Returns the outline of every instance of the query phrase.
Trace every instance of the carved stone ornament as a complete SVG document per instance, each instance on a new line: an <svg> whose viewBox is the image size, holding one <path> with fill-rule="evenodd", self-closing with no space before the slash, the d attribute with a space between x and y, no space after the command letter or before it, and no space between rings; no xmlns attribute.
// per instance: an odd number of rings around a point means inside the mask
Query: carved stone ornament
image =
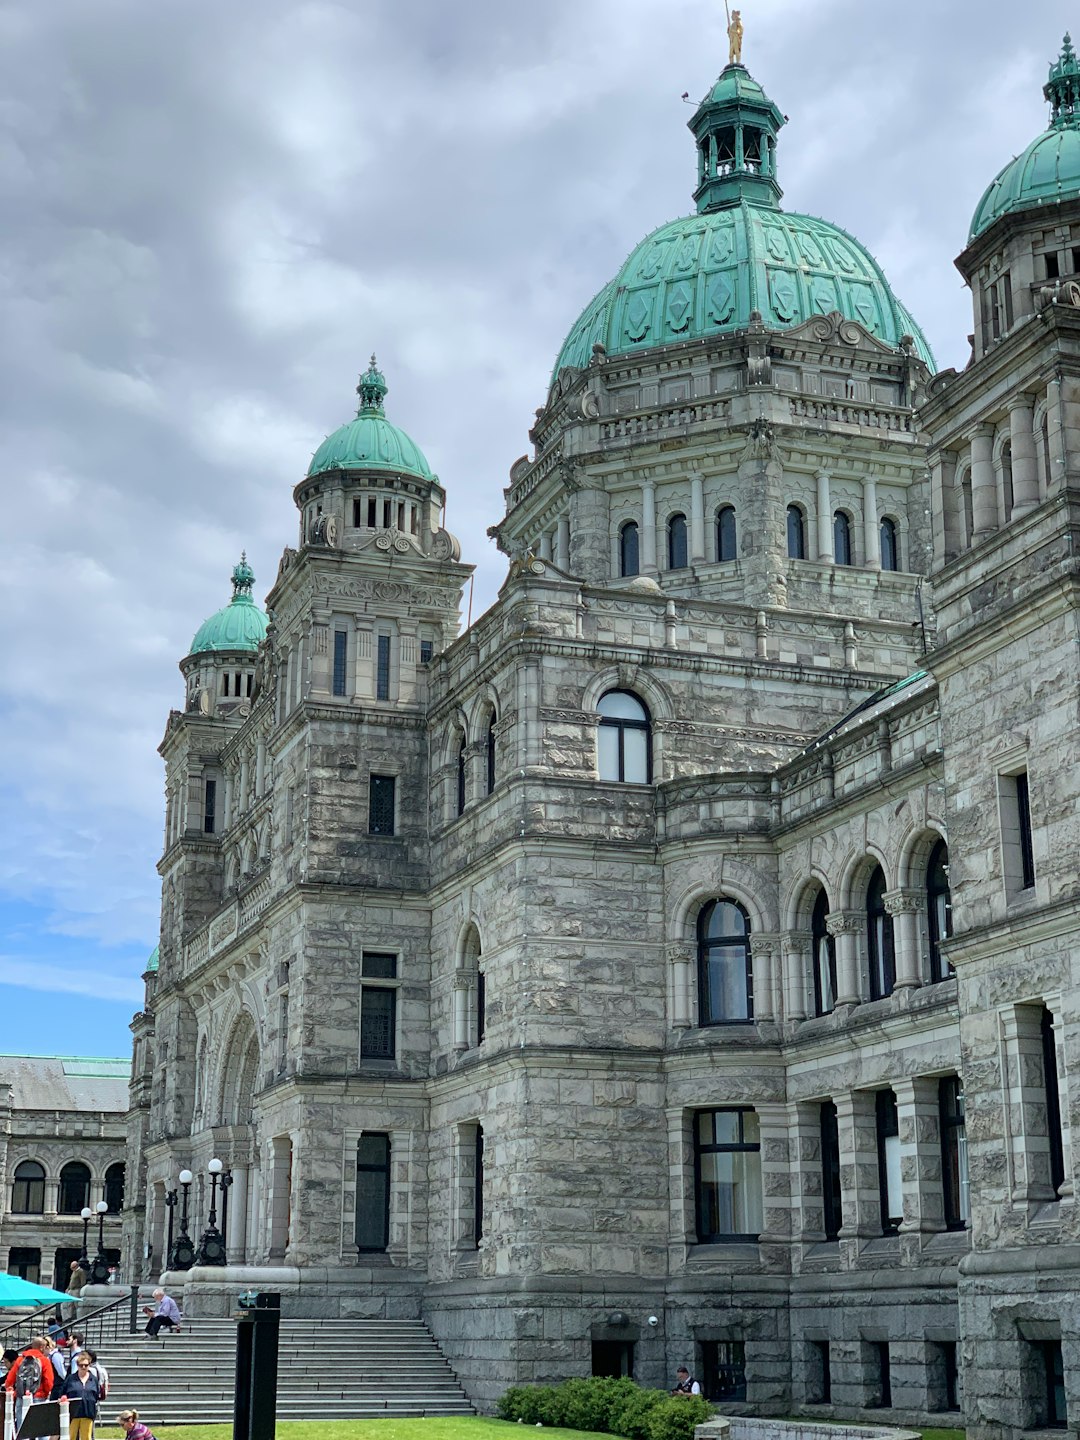
<svg viewBox="0 0 1080 1440"><path fill-rule="evenodd" d="M431 545L431 557L440 561L450 560L457 561L460 557L460 545L456 537L445 530L441 529L434 533Z"/></svg>
<svg viewBox="0 0 1080 1440"><path fill-rule="evenodd" d="M277 575L279 580L292 565L296 559L298 551L295 548L286 546L283 552L279 563Z"/></svg>
<svg viewBox="0 0 1080 1440"><path fill-rule="evenodd" d="M740 460L763 459L771 460L777 458L777 446L774 428L768 420L760 418L751 422L747 432L747 440Z"/></svg>
<svg viewBox="0 0 1080 1440"><path fill-rule="evenodd" d="M412 541L406 536L393 527L379 533L376 537L374 543L377 549L384 552L406 553L413 548Z"/></svg>

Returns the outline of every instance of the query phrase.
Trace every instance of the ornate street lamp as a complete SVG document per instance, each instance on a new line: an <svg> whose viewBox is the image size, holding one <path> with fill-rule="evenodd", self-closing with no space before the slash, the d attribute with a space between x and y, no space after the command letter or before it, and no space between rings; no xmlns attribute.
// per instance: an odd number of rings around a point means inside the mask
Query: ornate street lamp
<svg viewBox="0 0 1080 1440"><path fill-rule="evenodd" d="M174 1213L178 1200L178 1191L174 1188L166 1192L164 1202L168 1212L167 1240L165 1250L165 1262L167 1267L173 1250L174 1230Z"/></svg>
<svg viewBox="0 0 1080 1440"><path fill-rule="evenodd" d="M196 1259L196 1264L210 1266L223 1266L227 1263L224 1239L217 1227L217 1217L216 1208L217 1188L223 1168L223 1162L215 1157L208 1163L208 1169L211 1179L211 1196L207 1227L201 1238Z"/></svg>
<svg viewBox="0 0 1080 1440"><path fill-rule="evenodd" d="M81 1211L81 1216L83 1223L82 1246L80 1258L80 1264L84 1271L89 1263L88 1257L87 1244L88 1226L94 1212L88 1206L84 1206Z"/></svg>
<svg viewBox="0 0 1080 1440"><path fill-rule="evenodd" d="M108 1283L109 1277L109 1263L104 1254L104 1218L108 1210L108 1203L103 1199L96 1204L96 1210L98 1217L98 1252L91 1265L90 1274L90 1283L94 1285L103 1285Z"/></svg>
<svg viewBox="0 0 1080 1440"><path fill-rule="evenodd" d="M181 1170L178 1178L182 1191L182 1204L180 1222L180 1233L173 1246L168 1261L168 1269L173 1270L187 1270L193 1265L195 1258L195 1249L188 1232L189 1218L189 1194L193 1176L190 1170Z"/></svg>

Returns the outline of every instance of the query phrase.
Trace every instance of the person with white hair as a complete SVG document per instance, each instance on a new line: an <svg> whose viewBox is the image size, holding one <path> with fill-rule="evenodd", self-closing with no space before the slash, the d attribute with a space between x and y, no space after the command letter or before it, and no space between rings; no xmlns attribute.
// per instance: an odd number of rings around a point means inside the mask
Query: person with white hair
<svg viewBox="0 0 1080 1440"><path fill-rule="evenodd" d="M150 1317L145 1328L146 1333L151 1339L155 1339L162 1328L166 1327L171 1330L179 1330L181 1321L181 1313L175 1301L167 1295L164 1289L158 1287L152 1292L157 1307L143 1306L143 1313Z"/></svg>

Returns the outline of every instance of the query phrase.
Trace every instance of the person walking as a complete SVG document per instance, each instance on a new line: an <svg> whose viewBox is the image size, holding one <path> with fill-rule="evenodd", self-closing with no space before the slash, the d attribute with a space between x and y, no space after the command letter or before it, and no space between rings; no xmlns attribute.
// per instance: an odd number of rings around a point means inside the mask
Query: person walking
<svg viewBox="0 0 1080 1440"><path fill-rule="evenodd" d="M69 1400L69 1427L70 1440L93 1440L93 1430L100 1394L97 1377L90 1372L90 1355L85 1350L76 1355L75 1372L68 1375L59 1392L58 1398Z"/></svg>
<svg viewBox="0 0 1080 1440"><path fill-rule="evenodd" d="M72 1260L70 1264L70 1270L66 1293L73 1297L72 1301L61 1307L62 1318L70 1325L78 1318L78 1302L81 1297L81 1291L88 1282L88 1277L79 1260Z"/></svg>
<svg viewBox="0 0 1080 1440"><path fill-rule="evenodd" d="M147 1334L151 1339L156 1338L163 1325L171 1330L180 1328L181 1313L175 1301L161 1288L155 1288L152 1294L157 1307L143 1306L143 1313L151 1316L145 1328Z"/></svg>
<svg viewBox="0 0 1080 1440"><path fill-rule="evenodd" d="M117 1422L121 1427L127 1440L157 1440L145 1424L139 1420L137 1410L131 1409L120 1412L117 1418Z"/></svg>

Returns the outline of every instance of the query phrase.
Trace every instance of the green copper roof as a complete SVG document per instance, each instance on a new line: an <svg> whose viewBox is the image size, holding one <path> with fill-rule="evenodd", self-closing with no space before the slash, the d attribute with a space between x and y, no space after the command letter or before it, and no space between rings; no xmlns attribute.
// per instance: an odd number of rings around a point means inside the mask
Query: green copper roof
<svg viewBox="0 0 1080 1440"><path fill-rule="evenodd" d="M342 426L325 439L315 452L307 473L311 477L334 469L377 469L412 475L427 480L435 479L423 452L406 433L386 420L383 405L388 386L373 354L369 369L361 376L357 389L361 402L356 418Z"/></svg>
<svg viewBox="0 0 1080 1440"><path fill-rule="evenodd" d="M878 263L854 237L826 220L782 211L776 172L776 142L785 117L741 63L727 66L688 124L695 138L698 163L697 214L671 221L645 238L577 320L556 361L555 375L565 366L585 368L597 343L610 354L627 354L746 328L755 310L769 329L785 330L834 311L859 323L886 345L897 347L903 335L912 335L919 356L934 370L935 360L921 331L893 293Z"/></svg>
<svg viewBox="0 0 1080 1440"><path fill-rule="evenodd" d="M1058 60L1051 67L1044 94L1051 106L1051 125L1030 143L1022 153L1008 162L990 184L976 207L969 233L969 243L1003 215L1080 197L1080 66L1070 38L1066 33Z"/></svg>
<svg viewBox="0 0 1080 1440"><path fill-rule="evenodd" d="M159 945L154 947L147 961L145 969L147 973L157 973L159 969Z"/></svg>
<svg viewBox="0 0 1080 1440"><path fill-rule="evenodd" d="M233 597L230 603L218 611L201 625L194 638L190 650L190 654L227 651L256 651L266 633L268 622L266 615L255 605L251 593L255 577L244 555L232 573Z"/></svg>

